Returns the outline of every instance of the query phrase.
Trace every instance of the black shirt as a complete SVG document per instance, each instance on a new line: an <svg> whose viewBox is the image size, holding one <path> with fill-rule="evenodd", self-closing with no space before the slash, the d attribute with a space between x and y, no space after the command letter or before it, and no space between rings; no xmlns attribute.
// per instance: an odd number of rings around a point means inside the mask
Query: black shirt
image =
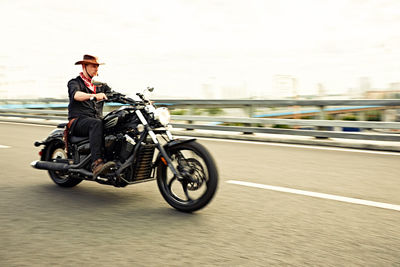
<svg viewBox="0 0 400 267"><path fill-rule="evenodd" d="M68 119L76 118L81 117L89 117L100 118L102 117L103 109L104 102L99 103L95 101L89 101L91 100L83 101L78 101L74 99L74 96L77 91L79 91L90 94L94 94L84 83L84 82L80 76L78 77L69 81L68 84L69 103L68 108ZM96 93L107 93L111 92L111 88L106 84L100 87L96 87Z"/></svg>

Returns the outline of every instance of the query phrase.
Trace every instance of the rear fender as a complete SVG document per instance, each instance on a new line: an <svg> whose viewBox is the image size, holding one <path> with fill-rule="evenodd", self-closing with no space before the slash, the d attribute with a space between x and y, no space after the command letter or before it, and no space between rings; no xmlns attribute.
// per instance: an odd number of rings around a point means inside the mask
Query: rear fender
<svg viewBox="0 0 400 267"><path fill-rule="evenodd" d="M45 160L46 154L50 144L55 143L64 143L63 138L64 130L60 129L54 129L45 140L40 142L38 141L33 144L36 146L44 145L44 147L41 151L41 160Z"/></svg>

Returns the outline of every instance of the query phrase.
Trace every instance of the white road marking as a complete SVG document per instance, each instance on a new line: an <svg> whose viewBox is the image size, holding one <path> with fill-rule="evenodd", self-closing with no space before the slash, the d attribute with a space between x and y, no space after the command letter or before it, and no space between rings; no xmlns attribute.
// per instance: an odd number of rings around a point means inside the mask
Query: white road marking
<svg viewBox="0 0 400 267"><path fill-rule="evenodd" d="M283 187L267 185L249 182L230 180L226 183L258 188L276 191L295 194L308 196L325 199L334 200L342 202L350 203L387 209L398 211L400 211L400 205L397 205L360 199L353 198L334 195L314 192L295 189Z"/></svg>
<svg viewBox="0 0 400 267"><path fill-rule="evenodd" d="M0 148L10 148L10 146L0 145Z"/></svg>
<svg viewBox="0 0 400 267"><path fill-rule="evenodd" d="M41 127L56 128L57 126L39 124L31 123L27 123L11 122L6 122L0 121L0 124L10 124L17 125L34 126Z"/></svg>
<svg viewBox="0 0 400 267"><path fill-rule="evenodd" d="M195 138L201 140L220 142L225 142L240 143L257 145L276 146L292 147L301 148L311 149L326 150L338 151L358 153L380 154L387 155L393 155L400 156L400 152L387 152L383 151L365 150L356 148L352 149L336 147L321 146L313 145L301 145L281 143L265 142L256 141L234 140L228 139L210 138L200 137L180 136L176 135L176 137L189 138Z"/></svg>

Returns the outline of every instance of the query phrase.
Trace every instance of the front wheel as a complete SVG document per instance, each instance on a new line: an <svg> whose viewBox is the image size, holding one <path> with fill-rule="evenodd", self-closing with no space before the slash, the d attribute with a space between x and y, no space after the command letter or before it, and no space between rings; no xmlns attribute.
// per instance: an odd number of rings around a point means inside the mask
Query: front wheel
<svg viewBox="0 0 400 267"><path fill-rule="evenodd" d="M50 177L53 181L53 182L62 187L73 187L80 183L83 180L76 178L70 177L70 175L64 172L60 171L53 171L49 170L48 172ZM64 148L64 143L60 142L55 142L50 144L47 150L45 160L48 161L52 161L56 159L67 159L67 155Z"/></svg>
<svg viewBox="0 0 400 267"><path fill-rule="evenodd" d="M184 179L179 180L173 174L171 170L161 160L157 170L157 183L160 191L165 200L173 207L179 211L188 212L192 212L200 209L206 206L214 196L217 189L218 179L218 173L215 162L210 154L204 146L196 142L190 142L177 145L169 149L168 153L174 166Z"/></svg>

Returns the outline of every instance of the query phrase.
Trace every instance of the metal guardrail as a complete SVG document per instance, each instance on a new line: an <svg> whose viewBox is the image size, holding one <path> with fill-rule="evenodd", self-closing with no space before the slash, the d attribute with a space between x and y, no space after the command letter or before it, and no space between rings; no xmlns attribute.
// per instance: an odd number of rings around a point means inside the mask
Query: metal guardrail
<svg viewBox="0 0 400 267"><path fill-rule="evenodd" d="M152 99L158 105L173 106L178 107L187 106L216 107L220 107L224 108L229 107L244 107L248 106L263 107L292 106L317 106L319 107L330 106L400 106L400 99L364 99L330 100L293 100L289 99L281 100L282 99L274 100L273 99L267 100L247 100L207 99ZM28 104L33 103L69 103L68 99L46 99L0 99L0 103L24 103Z"/></svg>
<svg viewBox="0 0 400 267"><path fill-rule="evenodd" d="M328 120L294 119L281 119L251 118L229 117L219 117L197 116L176 115L172 115L171 118L176 121L187 121L191 122L196 121L215 122L220 123L237 123L250 124L273 125L282 125L305 126L312 126L335 127L352 127L356 128L377 129L393 129L400 130L400 122L381 122L359 121Z"/></svg>
<svg viewBox="0 0 400 267"><path fill-rule="evenodd" d="M250 133L265 133L294 135L313 136L319 138L337 138L358 139L388 141L400 141L400 135L389 133L360 133L320 130L321 127L349 127L365 129L375 129L400 130L400 122L394 122L347 121L333 120L319 120L263 118L195 116L179 115L174 115L172 125L176 128L194 129L218 131L228 131ZM396 108L400 105L400 100L394 99L386 100L170 100L160 99L155 101L157 105L178 108L188 107L191 108L199 107L204 108L210 107L229 108L264 107L279 106L319 106L323 115L325 106L384 106ZM21 109L12 109L4 108L0 110L0 116L5 117L16 117L55 120L66 120L67 116L67 110ZM306 130L302 129L287 129L271 128L271 126L276 124L298 126L317 127L317 130L313 129ZM242 124L245 126L225 126L230 123ZM37 104L41 100L36 100Z"/></svg>

